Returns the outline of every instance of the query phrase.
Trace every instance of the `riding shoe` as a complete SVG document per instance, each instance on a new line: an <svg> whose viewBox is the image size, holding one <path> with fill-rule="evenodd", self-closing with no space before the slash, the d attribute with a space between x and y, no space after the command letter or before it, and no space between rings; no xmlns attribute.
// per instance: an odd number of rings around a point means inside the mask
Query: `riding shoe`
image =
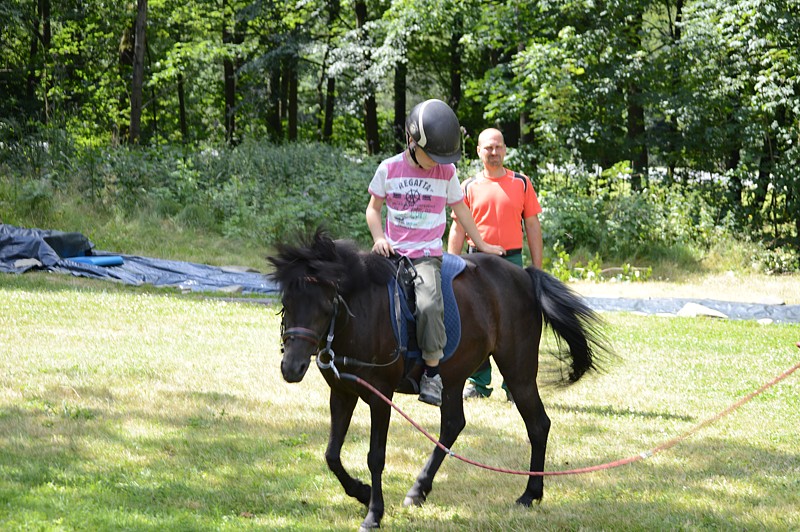
<svg viewBox="0 0 800 532"><path fill-rule="evenodd" d="M443 385L441 376L437 374L433 377L428 377L424 372L420 380L420 387L419 400L426 403L436 406L440 406L442 402L442 393Z"/></svg>

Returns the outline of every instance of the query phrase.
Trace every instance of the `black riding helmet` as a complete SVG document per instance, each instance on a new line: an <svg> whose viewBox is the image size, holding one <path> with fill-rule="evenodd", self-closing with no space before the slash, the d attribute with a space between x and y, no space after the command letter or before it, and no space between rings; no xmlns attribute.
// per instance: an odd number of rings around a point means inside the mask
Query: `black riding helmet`
<svg viewBox="0 0 800 532"><path fill-rule="evenodd" d="M453 163L457 162L461 156L461 132L458 120L453 110L443 101L436 99L430 99L416 105L411 111L406 120L406 129L408 134L415 142L434 161L440 164Z"/></svg>

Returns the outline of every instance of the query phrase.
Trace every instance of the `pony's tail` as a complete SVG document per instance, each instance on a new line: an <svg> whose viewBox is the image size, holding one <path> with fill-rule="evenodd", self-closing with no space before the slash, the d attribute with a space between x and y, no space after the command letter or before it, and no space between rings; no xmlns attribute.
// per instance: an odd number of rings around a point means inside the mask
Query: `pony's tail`
<svg viewBox="0 0 800 532"><path fill-rule="evenodd" d="M537 268L529 267L525 269L532 280L535 299L542 313L544 323L555 332L558 345L557 357L569 367L568 375L561 375L560 382L568 384L576 382L589 370L600 371L601 367L599 363L604 355L612 355L601 329L603 324L598 314L589 307L584 299L555 277ZM564 350L562 340L566 343L568 348Z"/></svg>

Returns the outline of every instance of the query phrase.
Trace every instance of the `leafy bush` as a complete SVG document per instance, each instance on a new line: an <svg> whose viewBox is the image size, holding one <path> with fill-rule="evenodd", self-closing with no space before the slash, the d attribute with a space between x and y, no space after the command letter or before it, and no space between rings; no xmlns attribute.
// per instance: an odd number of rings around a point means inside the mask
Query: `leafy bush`
<svg viewBox="0 0 800 532"><path fill-rule="evenodd" d="M770 249L762 250L752 257L752 262L753 268L769 275L782 274L800 271L800 258L797 253L789 249L780 248L776 249Z"/></svg>
<svg viewBox="0 0 800 532"><path fill-rule="evenodd" d="M550 248L558 241L568 253L581 248L593 250L608 258L623 259L645 256L660 248L687 246L705 251L725 235L733 233L735 224L730 214L718 221L718 210L711 206L700 191L655 183L650 188L638 193L622 189L610 190L604 177L593 180L591 176L576 179L573 173L563 180L579 184L579 187L571 186L556 193L542 191L539 196L543 207L542 222L545 247ZM591 195L581 190L592 190Z"/></svg>
<svg viewBox="0 0 800 532"><path fill-rule="evenodd" d="M271 246L290 235L324 225L337 236L352 238L367 248L372 242L363 216L368 199L367 186L380 160L376 157L356 159L337 147L310 143L273 144L249 140L235 147L222 146L191 149L178 145L148 148L77 146L57 130L22 131L3 123L0 139L0 219L53 224L66 203L99 211L104 208L114 219L158 219L178 229L185 227ZM670 261L683 269L716 263L748 268L754 263L764 272L777 273L799 269L796 253L783 249L769 250L757 240L744 250L747 241L738 234L733 214L713 200L722 193L719 183L676 184L652 178L649 189L633 193L627 180L628 168L622 163L603 172L587 171L577 166L550 170L533 178L544 211L541 218L545 249L545 267L560 279L609 277L603 263L628 265L643 261ZM648 272L628 266L622 277L640 277ZM463 177L472 174L471 162L465 159L459 167ZM731 252L732 244L738 246L735 258ZM21 140L38 139L26 145Z"/></svg>
<svg viewBox="0 0 800 532"><path fill-rule="evenodd" d="M543 211L541 218L542 224L543 239L547 248L552 247L558 241L565 251L570 252L581 246L593 249L598 249L606 231L605 222L602 217L602 201L596 198L542 192L539 196Z"/></svg>

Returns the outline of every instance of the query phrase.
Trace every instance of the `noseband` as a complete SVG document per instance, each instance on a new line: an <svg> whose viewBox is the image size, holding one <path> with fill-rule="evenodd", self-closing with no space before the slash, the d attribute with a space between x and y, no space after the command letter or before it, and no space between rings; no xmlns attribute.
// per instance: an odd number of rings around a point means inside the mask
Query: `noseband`
<svg viewBox="0 0 800 532"><path fill-rule="evenodd" d="M281 339L283 343L290 339L298 339L306 341L316 347L320 341L320 336L313 330L303 327L292 327L282 331ZM338 305L341 299L343 303L341 296L337 293L333 300L333 313L331 319L327 341L327 348L328 350L333 339L333 330L338 311ZM283 330L283 321L282 328Z"/></svg>
<svg viewBox="0 0 800 532"><path fill-rule="evenodd" d="M332 369L338 379L340 377L337 369L334 364L335 354L331 347L332 342L334 338L334 328L338 312L338 306L340 302L347 308L347 305L341 296L337 293L333 299L333 311L330 322L325 346L317 352L317 366L321 369ZM316 347L320 342L320 336L313 330L303 327L291 327L282 332L282 355L283 353L283 345L289 339L298 339L306 341ZM353 315L351 314L348 308L348 314Z"/></svg>

